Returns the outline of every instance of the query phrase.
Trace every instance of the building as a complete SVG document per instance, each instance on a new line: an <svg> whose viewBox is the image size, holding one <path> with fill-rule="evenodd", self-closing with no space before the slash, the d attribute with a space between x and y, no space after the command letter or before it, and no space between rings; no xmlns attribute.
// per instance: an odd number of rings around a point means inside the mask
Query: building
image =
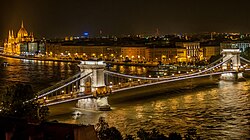
<svg viewBox="0 0 250 140"><path fill-rule="evenodd" d="M128 59L132 61L145 61L146 57L146 48L148 47L144 46L121 46L123 47L119 47L121 48L121 52L120 57L122 60L126 60Z"/></svg>
<svg viewBox="0 0 250 140"><path fill-rule="evenodd" d="M203 58L203 54L202 50L203 51L200 47L200 43L198 42L176 42L175 45L179 47L182 47L186 49L187 58L187 62L197 61L198 60L202 60Z"/></svg>
<svg viewBox="0 0 250 140"><path fill-rule="evenodd" d="M182 48L183 47L167 46L151 46L146 48L146 53L145 57L147 61L161 61L163 63L173 63L182 62L186 62L186 49Z"/></svg>
<svg viewBox="0 0 250 140"><path fill-rule="evenodd" d="M55 57L61 59L75 59L86 60L94 58L96 59L100 59L108 61L124 61L143 62L147 62L149 61L156 62L160 61L164 63L186 62L187 60L187 50L183 47L179 47L168 45L161 46L157 45L152 45L148 46L144 45L122 45L118 46L114 45L109 46L93 45L79 44L60 42L52 42L50 43L46 43L46 55L49 57Z"/></svg>
<svg viewBox="0 0 250 140"><path fill-rule="evenodd" d="M247 49L245 48L249 48L250 47L250 43L248 42L222 42L224 43L220 43L220 50L222 51L224 49L232 48L236 48L240 49L241 52L243 52Z"/></svg>
<svg viewBox="0 0 250 140"><path fill-rule="evenodd" d="M212 57L210 56L215 56L220 54L220 50L219 46L204 46L202 47L203 51L203 58L206 60L208 60Z"/></svg>
<svg viewBox="0 0 250 140"><path fill-rule="evenodd" d="M84 45L69 44L57 43L46 43L46 55L49 57L56 57L62 59L81 59L85 60L93 58L105 60L110 60L114 59L119 58L121 51L120 47L102 46Z"/></svg>
<svg viewBox="0 0 250 140"><path fill-rule="evenodd" d="M220 43L216 41L206 41L208 42L203 42L199 45L201 45L201 49L203 50L203 56L204 60L208 60L212 57L210 56L215 56L220 55Z"/></svg>
<svg viewBox="0 0 250 140"><path fill-rule="evenodd" d="M29 55L33 55L33 56L40 53L44 53L45 52L44 43L38 42L36 42L34 38L33 33L28 34L27 30L24 27L24 25L22 21L21 27L18 32L16 36L15 37L13 29L12 31L9 30L8 38L6 39L4 44L4 48L3 52L7 54L16 55L25 55L23 56Z"/></svg>

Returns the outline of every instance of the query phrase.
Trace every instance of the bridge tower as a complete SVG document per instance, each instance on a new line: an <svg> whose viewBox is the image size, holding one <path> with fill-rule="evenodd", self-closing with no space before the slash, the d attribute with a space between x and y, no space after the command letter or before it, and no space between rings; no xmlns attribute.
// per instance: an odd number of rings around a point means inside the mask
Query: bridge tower
<svg viewBox="0 0 250 140"><path fill-rule="evenodd" d="M94 96L93 98L89 99L84 99L78 100L77 106L81 108L95 110L105 110L110 108L109 104L108 103L107 96L105 96L109 91L105 84L104 73L104 69L106 65L103 61L97 61L94 60L90 61L80 61L82 62L78 65L80 68L82 76L92 72L92 74L90 77L90 79L81 79L80 82L80 88L79 86L80 93L89 94L93 94ZM85 84L89 82L90 82L90 86Z"/></svg>
<svg viewBox="0 0 250 140"><path fill-rule="evenodd" d="M104 69L106 65L105 65L103 61L81 61L81 63L79 65L80 69L82 73L82 75L85 75L92 72L91 81L90 86L91 84L91 88L90 92L94 92L100 88L106 87L105 83L104 74ZM86 85L87 79L82 79L80 82L80 92L86 93Z"/></svg>
<svg viewBox="0 0 250 140"><path fill-rule="evenodd" d="M230 48L232 49L223 49L221 53L223 56L223 62L227 61L227 62L222 64L222 69L225 70L229 70L234 71L236 72L222 74L221 77L221 79L226 80L239 80L243 79L242 72L240 72L240 69L239 69L241 65L240 60L240 50L238 49L234 49Z"/></svg>
<svg viewBox="0 0 250 140"><path fill-rule="evenodd" d="M228 70L228 68L231 69L235 70L237 73L239 70L239 68L241 64L240 61L240 50L238 49L223 49L221 53L223 56L223 61L225 61L229 59L232 61L227 61L229 62L223 64L222 66L223 70Z"/></svg>

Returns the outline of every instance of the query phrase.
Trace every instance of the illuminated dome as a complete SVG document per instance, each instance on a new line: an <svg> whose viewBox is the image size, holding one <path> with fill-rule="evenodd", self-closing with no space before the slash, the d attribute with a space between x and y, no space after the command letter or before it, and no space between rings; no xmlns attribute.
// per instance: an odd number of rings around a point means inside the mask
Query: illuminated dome
<svg viewBox="0 0 250 140"><path fill-rule="evenodd" d="M20 30L19 29L17 36L19 37L17 38L27 37L28 35L28 33L24 27L23 22L22 22Z"/></svg>

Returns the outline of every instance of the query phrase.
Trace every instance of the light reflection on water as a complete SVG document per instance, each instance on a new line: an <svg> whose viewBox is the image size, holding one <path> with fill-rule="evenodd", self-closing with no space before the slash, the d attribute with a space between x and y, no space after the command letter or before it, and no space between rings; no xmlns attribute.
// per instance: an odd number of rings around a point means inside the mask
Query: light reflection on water
<svg viewBox="0 0 250 140"><path fill-rule="evenodd" d="M194 127L198 129L198 133L205 139L245 139L250 138L250 126L249 122L250 112L250 81L237 83L227 82L221 81L218 87L202 88L185 91L182 93L176 93L169 95L169 93L164 95L134 102L125 103L114 106L112 111L104 112L89 112L83 111L83 115L79 116L76 120L72 119L71 115L64 115L53 118L63 122L72 123L96 124L100 116L105 117L110 126L115 126L124 134L134 134L141 128L148 129L155 128L159 129L162 133L167 134L171 132L179 132L184 134L188 128Z"/></svg>
<svg viewBox="0 0 250 140"><path fill-rule="evenodd" d="M230 82L220 82L218 87L203 88L186 91L174 91L170 96L168 92L164 95L147 99L116 105L112 105L112 111L104 112L92 112L79 110L84 114L75 117L75 120L70 113L52 118L62 122L78 124L96 124L100 116L104 116L109 125L117 127L123 134L134 134L141 128L149 129L154 128L158 128L162 133L167 134L171 132L179 132L183 134L187 128L194 127L198 128L198 132L204 139L250 139L250 81L245 82L236 83ZM11 65L7 67L0 66L0 92L2 92L6 86L14 83L21 82L31 84L36 92L37 91L47 87L77 73L79 69L76 64L55 62L31 61L12 59L0 58L0 63L6 61ZM132 74L139 73L144 74L147 70L144 68L140 68L123 66L114 68L124 73L128 73Z"/></svg>
<svg viewBox="0 0 250 140"><path fill-rule="evenodd" d="M0 93L9 85L11 85L17 83L24 83L32 85L32 86L35 91L38 91L50 86L61 80L71 76L75 74L79 71L77 64L69 63L54 62L48 61L25 60L23 60L0 57ZM1 64L4 62L8 62L9 66L5 67Z"/></svg>

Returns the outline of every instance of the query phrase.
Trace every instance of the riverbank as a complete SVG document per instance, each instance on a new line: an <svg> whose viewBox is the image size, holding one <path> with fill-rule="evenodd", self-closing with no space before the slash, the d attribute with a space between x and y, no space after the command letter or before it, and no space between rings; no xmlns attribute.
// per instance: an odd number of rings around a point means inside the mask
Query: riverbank
<svg viewBox="0 0 250 140"><path fill-rule="evenodd" d="M104 62L107 63L107 64L113 66L111 65L116 65L120 66L118 65L129 66L137 66L152 67L158 67L158 65L160 64L151 62L143 63L129 62L125 62L119 61L121 62L109 61Z"/></svg>
<svg viewBox="0 0 250 140"><path fill-rule="evenodd" d="M64 59L61 59L49 57L30 57L26 56L12 55L7 54L3 53L0 53L0 56L5 57L20 59L33 60L43 61L47 61L64 62L79 63L83 60ZM133 66L137 66L152 67L156 67L159 65L156 63L143 63L127 62L117 62L109 61L105 61L105 62L109 67L109 65L113 66L111 65L116 65Z"/></svg>
<svg viewBox="0 0 250 140"><path fill-rule="evenodd" d="M45 57L30 57L15 55L10 55L2 53L0 53L0 56L5 57L20 59L32 60L45 61L49 61L64 62L79 63L80 63L80 60L70 60L66 59L68 60L62 59L51 58Z"/></svg>

